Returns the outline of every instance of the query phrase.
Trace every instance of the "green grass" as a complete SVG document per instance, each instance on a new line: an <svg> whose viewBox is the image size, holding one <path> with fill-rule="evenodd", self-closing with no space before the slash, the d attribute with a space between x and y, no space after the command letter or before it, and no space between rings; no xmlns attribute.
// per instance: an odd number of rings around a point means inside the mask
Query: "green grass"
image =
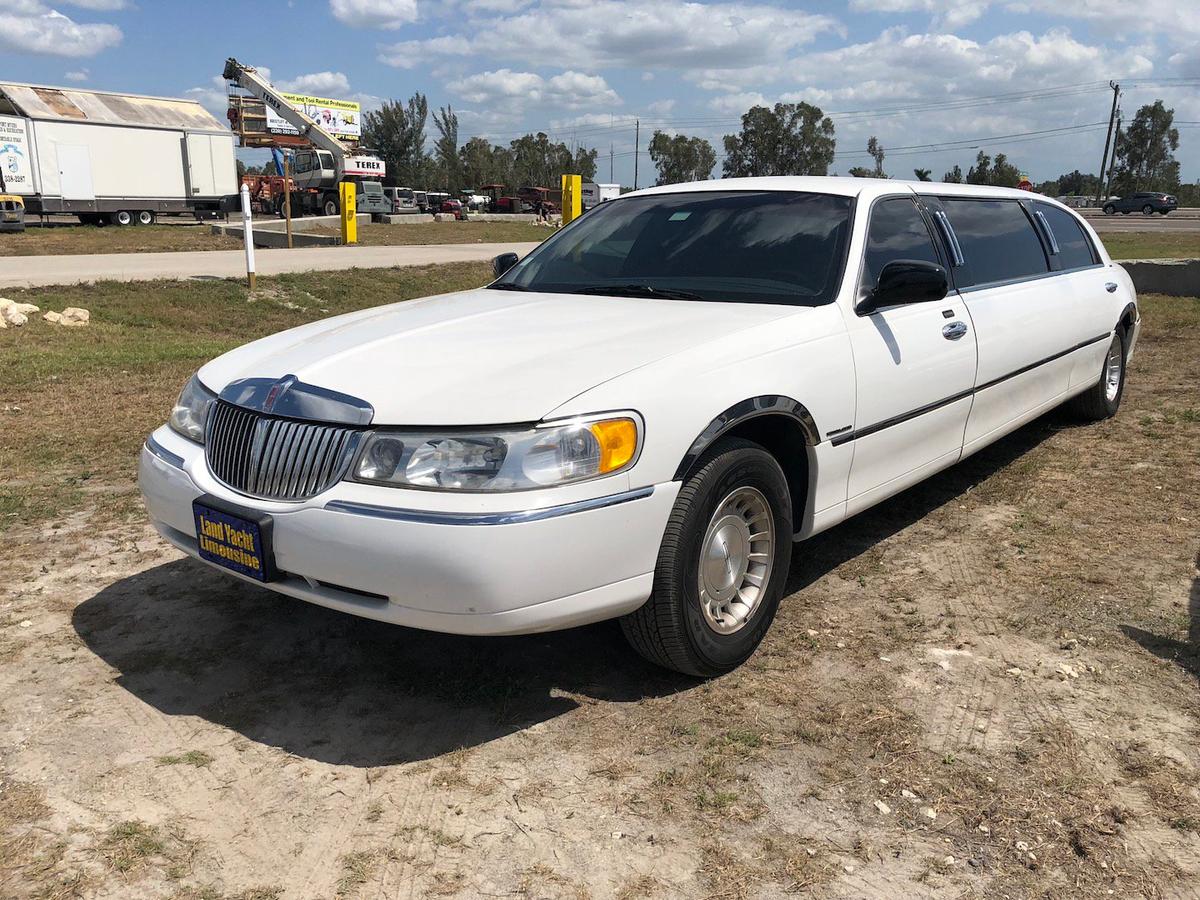
<svg viewBox="0 0 1200 900"><path fill-rule="evenodd" d="M1110 256L1114 259L1194 258L1200 257L1200 232L1099 232L1100 237Z"/></svg>
<svg viewBox="0 0 1200 900"><path fill-rule="evenodd" d="M236 281L105 283L5 291L8 298L50 309L78 306L91 310L90 326L70 329L51 327L35 314L26 326L0 332L0 535L16 524L50 524L81 508L102 489L106 507L121 515L136 508L134 481L138 449L145 436L164 421L183 382L203 363L250 340L326 317L368 307L477 286L491 279L486 262L437 266L296 274L262 279L253 295Z"/></svg>

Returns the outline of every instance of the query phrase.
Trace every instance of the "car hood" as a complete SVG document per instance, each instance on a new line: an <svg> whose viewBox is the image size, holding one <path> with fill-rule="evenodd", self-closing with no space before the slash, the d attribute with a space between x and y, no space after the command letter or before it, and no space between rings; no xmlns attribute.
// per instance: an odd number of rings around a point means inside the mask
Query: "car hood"
<svg viewBox="0 0 1200 900"><path fill-rule="evenodd" d="M383 306L321 321L264 338L223 355L200 369L200 380L218 393L230 382L245 378L280 378L291 374L301 381L368 401L375 409L375 424L414 425L483 425L534 421L578 394L605 381L677 352L797 313L797 308L785 306L535 293L482 289Z"/></svg>

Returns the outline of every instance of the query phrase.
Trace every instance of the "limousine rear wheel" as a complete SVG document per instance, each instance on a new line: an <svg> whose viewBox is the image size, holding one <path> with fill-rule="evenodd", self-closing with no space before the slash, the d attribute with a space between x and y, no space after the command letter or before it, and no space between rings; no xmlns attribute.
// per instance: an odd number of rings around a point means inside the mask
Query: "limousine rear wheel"
<svg viewBox="0 0 1200 900"><path fill-rule="evenodd" d="M1074 400L1072 408L1082 418L1089 421L1098 421L1112 417L1118 410L1123 394L1125 382L1126 351L1125 332L1118 328L1113 337L1103 362L1099 379L1095 385Z"/></svg>
<svg viewBox="0 0 1200 900"><path fill-rule="evenodd" d="M741 664L755 651L773 620L787 580L791 550L791 500L787 480L776 459L758 444L740 439L728 439L717 443L699 462L682 487L668 523L657 562L652 596L643 607L621 619L623 631L634 648L651 662L688 674L709 678L728 672Z"/></svg>

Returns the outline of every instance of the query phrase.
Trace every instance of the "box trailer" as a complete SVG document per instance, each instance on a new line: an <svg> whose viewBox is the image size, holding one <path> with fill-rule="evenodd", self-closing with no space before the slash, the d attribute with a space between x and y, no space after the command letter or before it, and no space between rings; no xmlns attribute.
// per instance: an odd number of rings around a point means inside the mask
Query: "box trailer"
<svg viewBox="0 0 1200 900"><path fill-rule="evenodd" d="M238 191L233 133L195 101L0 82L0 166L7 192L23 195L28 215L63 213L77 215L83 223L150 224L160 214L191 214L199 218L213 218L236 205Z"/></svg>

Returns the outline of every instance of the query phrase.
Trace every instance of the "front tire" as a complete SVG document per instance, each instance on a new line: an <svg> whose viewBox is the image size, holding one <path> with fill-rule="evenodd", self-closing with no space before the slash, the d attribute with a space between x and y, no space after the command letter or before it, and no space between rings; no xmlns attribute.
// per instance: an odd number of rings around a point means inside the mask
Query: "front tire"
<svg viewBox="0 0 1200 900"><path fill-rule="evenodd" d="M1146 216L1150 216L1154 214L1154 210L1152 206L1147 204L1142 207L1142 213Z"/></svg>
<svg viewBox="0 0 1200 900"><path fill-rule="evenodd" d="M1102 367L1099 380L1089 389L1072 400L1069 408L1084 421L1102 421L1115 415L1119 408L1125 387L1127 346L1125 330L1118 328L1112 339Z"/></svg>
<svg viewBox="0 0 1200 900"><path fill-rule="evenodd" d="M330 195L325 198L323 202L323 211L325 216L335 216L339 214L339 208L337 200Z"/></svg>
<svg viewBox="0 0 1200 900"><path fill-rule="evenodd" d="M1109 216L1114 215L1116 211L1115 206L1111 204L1108 204L1103 207L1103 211L1104 215Z"/></svg>
<svg viewBox="0 0 1200 900"><path fill-rule="evenodd" d="M656 565L652 595L645 605L619 620L627 640L644 658L663 667L694 676L713 677L734 670L753 654L768 630L784 592L790 566L792 530L791 498L786 477L775 458L759 445L740 439L727 439L716 444L700 461L681 489L667 526Z"/></svg>

